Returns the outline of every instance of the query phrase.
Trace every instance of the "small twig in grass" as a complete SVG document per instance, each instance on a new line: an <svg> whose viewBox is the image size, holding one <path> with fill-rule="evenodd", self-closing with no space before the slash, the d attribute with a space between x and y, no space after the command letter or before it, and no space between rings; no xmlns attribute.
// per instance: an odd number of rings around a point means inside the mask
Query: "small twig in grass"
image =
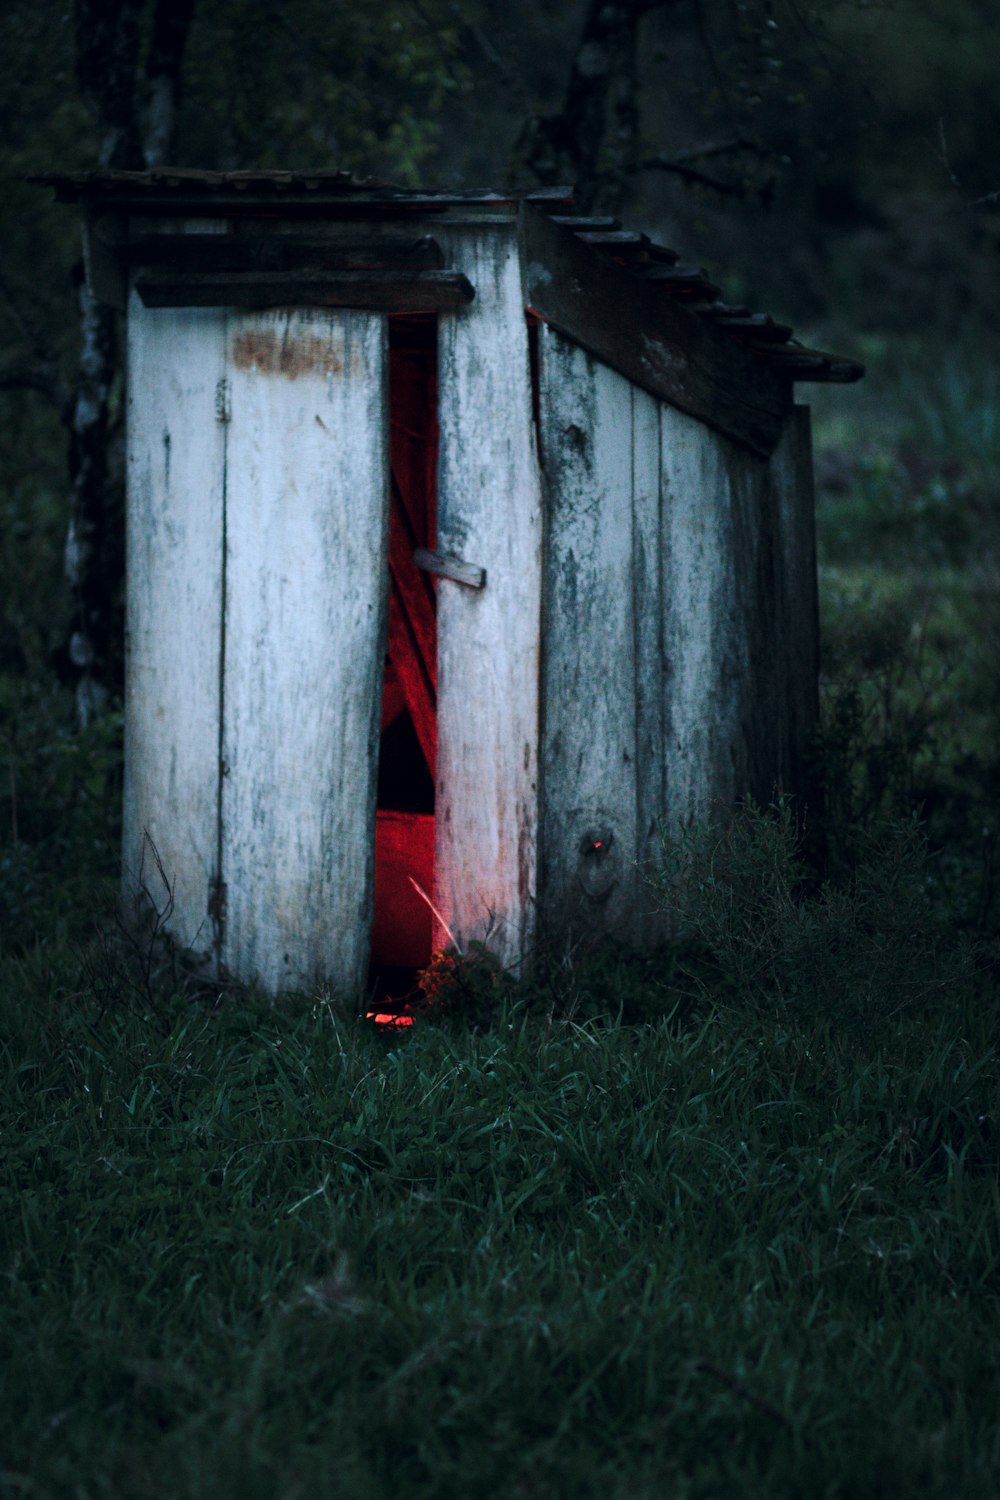
<svg viewBox="0 0 1000 1500"><path fill-rule="evenodd" d="M242 1145L232 1152L222 1169L224 1179L234 1159L249 1150L256 1150L269 1146L279 1146L291 1144L311 1144L320 1145L351 1157L367 1170L374 1173L377 1169L374 1164L370 1162L353 1150L338 1144L326 1138L313 1135L268 1138ZM402 1177L398 1180L409 1181L420 1179ZM365 1077L371 1077L372 1070Z"/></svg>
<svg viewBox="0 0 1000 1500"><path fill-rule="evenodd" d="M437 919L459 956L465 957L462 950L449 926L430 898L414 878L409 876L410 882L417 894L426 904Z"/></svg>
<svg viewBox="0 0 1000 1500"><path fill-rule="evenodd" d="M753 1391L744 1381L707 1359L698 1358L692 1366L693 1372L709 1374L749 1403L772 1417L791 1430L793 1425L789 1417L773 1403Z"/></svg>
<svg viewBox="0 0 1000 1500"><path fill-rule="evenodd" d="M159 940L164 934L173 912L175 903L175 886L168 876L156 846L148 830L144 830L137 884L138 895L145 900L152 915L152 923L142 943L119 913L118 926L140 967L142 996L145 1002L153 1013L160 1016L160 1009L156 1000L153 981L153 967ZM159 905L151 891L145 873L146 849L150 851L155 868L167 898Z"/></svg>
<svg viewBox="0 0 1000 1500"><path fill-rule="evenodd" d="M422 1107L434 1092L451 1078L461 1072L461 1066L455 1066L435 1082L419 1101L418 1109Z"/></svg>
<svg viewBox="0 0 1000 1500"><path fill-rule="evenodd" d="M295 1213L308 1202L317 1197L325 1194L329 1185L331 1177L331 1173L326 1173L320 1185L310 1192L295 1202L291 1207L286 1210L286 1215L290 1215Z"/></svg>

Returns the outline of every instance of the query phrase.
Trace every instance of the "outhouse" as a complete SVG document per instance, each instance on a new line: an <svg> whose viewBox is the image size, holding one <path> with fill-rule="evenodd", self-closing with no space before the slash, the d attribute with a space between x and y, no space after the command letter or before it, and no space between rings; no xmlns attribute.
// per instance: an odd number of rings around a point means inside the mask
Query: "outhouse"
<svg viewBox="0 0 1000 1500"><path fill-rule="evenodd" d="M662 935L647 881L662 831L744 795L799 790L803 750L817 710L817 603L808 411L792 400L796 380L855 380L861 366L802 347L769 318L724 303L704 273L614 221L574 215L571 193L410 192L334 174L160 171L59 176L56 191L84 208L93 292L127 311L127 648L124 853L125 898L153 879L152 849L172 888L171 933L219 969L272 990L363 985L369 964L419 965L436 945L486 943L506 965L523 963L541 943L578 944L605 933L641 945Z"/></svg>

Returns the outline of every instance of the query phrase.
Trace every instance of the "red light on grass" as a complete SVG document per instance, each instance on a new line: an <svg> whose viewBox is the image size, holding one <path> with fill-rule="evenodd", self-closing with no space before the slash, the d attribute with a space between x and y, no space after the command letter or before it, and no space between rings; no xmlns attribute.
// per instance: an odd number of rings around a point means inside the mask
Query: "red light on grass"
<svg viewBox="0 0 1000 1500"><path fill-rule="evenodd" d="M414 1016L402 1014L372 1011L366 1013L366 1019L372 1020L376 1026L385 1029L396 1029L414 1025Z"/></svg>

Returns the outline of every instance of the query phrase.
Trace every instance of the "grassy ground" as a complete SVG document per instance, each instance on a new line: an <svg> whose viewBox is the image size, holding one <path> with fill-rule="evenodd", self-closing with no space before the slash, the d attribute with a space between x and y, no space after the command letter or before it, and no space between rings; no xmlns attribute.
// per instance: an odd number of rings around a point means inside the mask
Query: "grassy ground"
<svg viewBox="0 0 1000 1500"><path fill-rule="evenodd" d="M271 1007L247 992L203 990L164 955L131 951L107 920L116 856L118 726L112 718L77 736L61 695L29 686L25 667L0 673L8 793L0 805L0 1349L0 1494L63 1497L509 1497L987 1497L1000 1494L1000 1228L997 1003L998 601L995 401L958 372L926 395L886 385L877 446L872 412L828 402L819 413L826 710L815 754L829 809L820 849L798 851L787 816L749 812L726 831L697 831L676 854L682 878L663 891L678 907L682 941L648 961L615 954L514 986L484 964L438 975L439 1014L403 1032L380 1034L327 996ZM43 650L46 622L27 589L16 604L26 663Z"/></svg>
<svg viewBox="0 0 1000 1500"><path fill-rule="evenodd" d="M77 976L42 950L21 963L4 1003L3 1483L9 1493L69 1496L459 1496L983 1496L995 1494L1000 1462L996 1361L1000 1251L996 1102L999 1071L989 1021L969 988L948 995L934 1018L906 1017L880 1035L787 1016L746 1023L734 1012L670 1014L672 983L655 967L621 962L504 999L485 1030L450 1023L383 1038L322 1002L290 1014L244 998L219 1009L162 995L160 1015L120 1001L103 1014ZM594 1016L603 994L661 1015L636 1026Z"/></svg>
<svg viewBox="0 0 1000 1500"><path fill-rule="evenodd" d="M824 655L824 724L819 750L836 842L886 816L920 815L936 855L935 880L954 924L995 938L1000 929L1000 683L1000 390L995 369L975 340L937 351L898 343L888 354L873 340L871 378L860 387L815 391L821 605Z"/></svg>

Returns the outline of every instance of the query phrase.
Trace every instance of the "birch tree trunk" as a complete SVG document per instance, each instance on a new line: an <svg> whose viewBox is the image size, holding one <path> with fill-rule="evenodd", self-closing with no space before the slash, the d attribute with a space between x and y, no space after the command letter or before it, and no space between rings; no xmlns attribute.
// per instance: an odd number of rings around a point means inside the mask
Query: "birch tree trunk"
<svg viewBox="0 0 1000 1500"><path fill-rule="evenodd" d="M81 273L79 285L81 344L75 394L69 416L70 511L65 556L66 576L73 600L68 658L80 722L84 724L121 687L123 662L122 629L124 549L123 407L114 398L122 358L117 313L95 300ZM157 0L148 24L149 38L144 48L148 6L144 0L78 0L76 11L76 69L82 92L95 116L98 140L97 167L109 169L140 169L164 162L172 151L184 49L196 0Z"/></svg>

